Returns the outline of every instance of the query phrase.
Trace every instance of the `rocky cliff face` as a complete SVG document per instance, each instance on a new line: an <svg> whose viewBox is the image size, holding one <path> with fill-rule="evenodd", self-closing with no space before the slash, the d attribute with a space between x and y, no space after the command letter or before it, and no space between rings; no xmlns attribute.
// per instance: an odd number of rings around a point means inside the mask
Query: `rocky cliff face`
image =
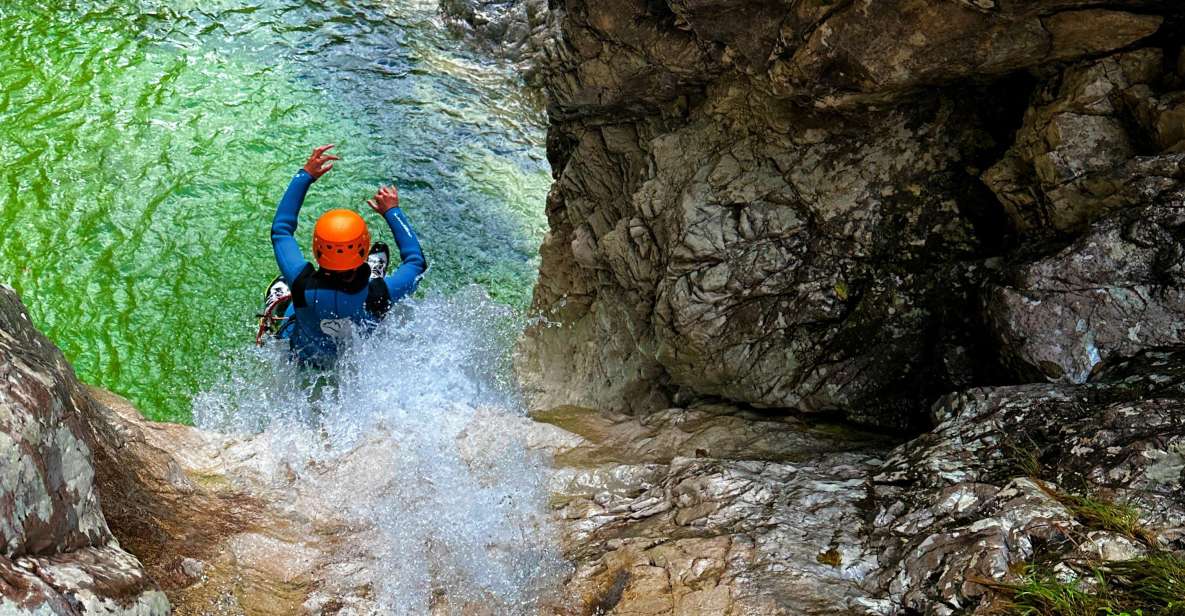
<svg viewBox="0 0 1185 616"><path fill-rule="evenodd" d="M551 20L558 37L536 60L551 103L550 154L556 178L548 206L550 229L534 305L545 318L523 342L521 370L538 408L567 404L641 412L695 400L722 400L760 407L839 412L864 423L918 427L931 400L957 387L1006 382L1018 373L1000 373L995 347L1026 379L1037 373L1083 382L1083 359L1050 358L1050 341L1023 337L1015 328L1043 331L1055 308L1021 300L1056 291L1044 280L1014 280L1033 261L1058 258L1057 245L1104 215L1131 207L1179 202L1182 183L1180 15L1171 3L872 1L835 2L633 1L554 3ZM1146 324L1139 342L1114 340L1100 318L1076 335L1097 340L1099 359L1129 356L1140 348L1176 341L1176 333ZM1168 297L1135 307L1118 298L1109 310L1137 320L1163 321L1173 302ZM1059 333L1077 328L1068 306L1059 311ZM1081 287L1067 281L1057 299L1071 304Z"/></svg>
<svg viewBox="0 0 1185 616"><path fill-rule="evenodd" d="M461 28L492 39L507 38L551 99L550 153L556 176L535 306L542 318L526 332L518 362L537 421L497 416L458 433L458 452L478 452L499 434L515 433L556 461L549 487L572 571L559 600L532 603L541 614L993 614L1009 607L1009 587L1030 569L1089 586L1095 577L1157 559L1185 559L1185 356L1180 325L1185 249L1185 63L1181 9L1171 1L1004 0L613 0L540 2L447 2ZM365 490L390 495L382 463L393 439L380 431L337 458L296 469L272 458L271 434L235 437L147 423L123 400L80 386L59 352L33 329L13 292L0 291L0 609L20 614L161 614L208 614L375 613L384 538L341 506ZM522 607L434 592L432 613L505 613ZM897 434L889 440L821 419L823 413Z"/></svg>
<svg viewBox="0 0 1185 616"><path fill-rule="evenodd" d="M1029 567L1073 580L1113 563L1183 550L1181 312L1185 195L1185 12L1173 2L893 0L885 1L569 0L550 4L550 42L527 45L550 103L549 153L555 176L535 307L541 316L522 341L517 365L536 417L581 432L574 424L635 425L631 437L600 434L602 453L589 472L593 488L563 510L578 540L576 587L600 588L596 605L610 613L930 614L989 613L1007 607L1007 588ZM798 441L764 422L784 420L787 413L823 413L917 437L893 449L849 439ZM698 445L654 460L609 443L680 443L691 431ZM736 432L698 431L704 408L722 409ZM748 444L739 425L761 426L770 440Z"/></svg>
<svg viewBox="0 0 1185 616"><path fill-rule="evenodd" d="M135 556L125 552L111 531L101 509L93 455L94 438L87 419L96 410L60 351L30 324L28 316L11 289L0 287L0 614L124 614L144 616L169 614L169 602Z"/></svg>

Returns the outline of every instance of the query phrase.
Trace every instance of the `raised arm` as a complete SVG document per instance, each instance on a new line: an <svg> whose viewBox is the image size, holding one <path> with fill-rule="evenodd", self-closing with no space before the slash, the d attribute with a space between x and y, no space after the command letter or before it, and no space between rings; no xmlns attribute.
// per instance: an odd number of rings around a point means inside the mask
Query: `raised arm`
<svg viewBox="0 0 1185 616"><path fill-rule="evenodd" d="M394 187L382 187L373 199L367 201L371 208L384 217L390 228L400 252L401 264L394 272L384 278L390 297L390 301L394 302L414 292L427 267L427 262L419 242L404 213L398 205L398 193Z"/></svg>
<svg viewBox="0 0 1185 616"><path fill-rule="evenodd" d="M334 160L339 158L325 153L334 146L328 145L316 148L306 164L291 181L278 207L273 221L271 237L276 260L284 280L290 285L294 284L295 279L309 264L304 258L294 235L297 225L298 216L309 188L314 181L332 169Z"/></svg>

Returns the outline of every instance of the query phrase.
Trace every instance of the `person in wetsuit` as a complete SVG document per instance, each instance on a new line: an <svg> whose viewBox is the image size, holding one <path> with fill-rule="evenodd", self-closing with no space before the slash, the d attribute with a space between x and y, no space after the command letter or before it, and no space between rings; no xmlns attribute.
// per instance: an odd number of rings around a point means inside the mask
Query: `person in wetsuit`
<svg viewBox="0 0 1185 616"><path fill-rule="evenodd" d="M290 318L281 332L281 337L288 338L294 355L300 364L326 368L336 359L340 345L351 337L354 328L372 326L382 320L392 305L414 292L428 265L418 240L399 204L397 188L384 186L366 203L385 220L393 233L401 258L401 265L389 275L379 271L372 277L372 267L385 269L385 260L369 260L372 250L368 228L362 217L350 210L337 209L326 212L316 223L313 235L313 252L319 268L306 261L294 236L299 212L310 186L333 168L337 157L328 153L334 145L317 147L304 166L291 181L276 211L271 234L275 256L283 281L290 289L292 300L285 316ZM386 250L385 245L376 244L373 250Z"/></svg>

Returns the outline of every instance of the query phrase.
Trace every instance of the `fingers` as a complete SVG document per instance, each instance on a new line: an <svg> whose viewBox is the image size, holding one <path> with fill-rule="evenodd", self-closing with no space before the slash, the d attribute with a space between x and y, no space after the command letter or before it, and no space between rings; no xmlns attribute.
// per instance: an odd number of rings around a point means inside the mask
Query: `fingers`
<svg viewBox="0 0 1185 616"><path fill-rule="evenodd" d="M322 165L320 169L322 174L326 173L331 170L334 166L334 163L330 162L327 164Z"/></svg>
<svg viewBox="0 0 1185 616"><path fill-rule="evenodd" d="M374 199L370 199L366 201L367 205L373 210L377 212L380 209Z"/></svg>
<svg viewBox="0 0 1185 616"><path fill-rule="evenodd" d="M322 156L319 158L323 161L327 161L342 160L338 157L333 155L325 155L327 156Z"/></svg>
<svg viewBox="0 0 1185 616"><path fill-rule="evenodd" d="M313 157L319 157L329 150L335 147L335 144L328 144L313 149Z"/></svg>

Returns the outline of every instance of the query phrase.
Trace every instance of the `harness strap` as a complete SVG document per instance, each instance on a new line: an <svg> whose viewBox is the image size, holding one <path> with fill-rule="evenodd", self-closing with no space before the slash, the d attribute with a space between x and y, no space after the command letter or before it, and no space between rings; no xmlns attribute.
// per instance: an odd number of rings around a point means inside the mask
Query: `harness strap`
<svg viewBox="0 0 1185 616"><path fill-rule="evenodd" d="M351 293L356 293L364 288L368 289L365 303L366 310L377 320L385 318L392 305L388 287L383 279L369 279L369 265L362 265L367 271L357 271L354 279L346 286L335 284L332 278L321 276L311 264L307 264L291 285L292 300L296 308L306 308L308 304L308 291L325 288ZM364 287L355 281L368 281Z"/></svg>
<svg viewBox="0 0 1185 616"><path fill-rule="evenodd" d="M281 321L287 321L286 317L281 316L277 317L275 313L278 306L292 299L292 295L284 295L269 302L260 318L259 326L257 331L256 342L256 346L263 346L263 340L267 331L274 322Z"/></svg>

